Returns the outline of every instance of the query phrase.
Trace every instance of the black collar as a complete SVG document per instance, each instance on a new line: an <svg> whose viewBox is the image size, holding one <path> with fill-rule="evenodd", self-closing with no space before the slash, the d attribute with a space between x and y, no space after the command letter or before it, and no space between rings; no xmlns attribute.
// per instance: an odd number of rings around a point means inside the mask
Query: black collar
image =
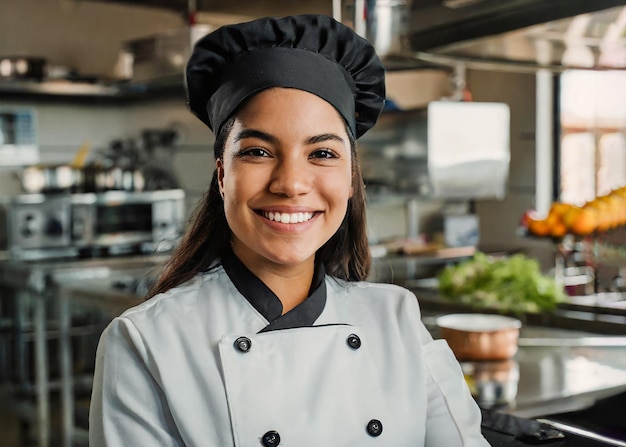
<svg viewBox="0 0 626 447"><path fill-rule="evenodd" d="M312 326L316 319L321 315L326 303L325 270L322 263L316 263L315 269L308 298L293 309L282 315L283 307L278 297L257 277L229 250L221 260L225 271L236 288L270 324L259 332L300 327Z"/></svg>

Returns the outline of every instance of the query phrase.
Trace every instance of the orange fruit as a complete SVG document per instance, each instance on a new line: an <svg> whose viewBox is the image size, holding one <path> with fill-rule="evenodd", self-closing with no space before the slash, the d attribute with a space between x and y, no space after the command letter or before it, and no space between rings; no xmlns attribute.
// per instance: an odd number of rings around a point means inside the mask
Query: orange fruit
<svg viewBox="0 0 626 447"><path fill-rule="evenodd" d="M578 217L581 212L582 212L582 208L577 206L573 206L567 210L563 215L562 219L565 226L568 230L571 230L573 224Z"/></svg>
<svg viewBox="0 0 626 447"><path fill-rule="evenodd" d="M598 214L594 208L585 206L586 207L581 208L581 211L573 222L570 228L573 233L579 235L588 235L592 233L597 230Z"/></svg>
<svg viewBox="0 0 626 447"><path fill-rule="evenodd" d="M549 213L550 214L556 214L557 216L561 216L566 213L569 209L573 207L574 205L568 203L560 202L554 202L551 206Z"/></svg>
<svg viewBox="0 0 626 447"><path fill-rule="evenodd" d="M561 238L565 236L567 234L568 230L567 226L561 221L558 221L553 225L549 227L549 235L555 238Z"/></svg>
<svg viewBox="0 0 626 447"><path fill-rule="evenodd" d="M541 237L548 236L550 233L550 227L547 219L538 219L540 220L530 218L528 221L528 231L533 235Z"/></svg>

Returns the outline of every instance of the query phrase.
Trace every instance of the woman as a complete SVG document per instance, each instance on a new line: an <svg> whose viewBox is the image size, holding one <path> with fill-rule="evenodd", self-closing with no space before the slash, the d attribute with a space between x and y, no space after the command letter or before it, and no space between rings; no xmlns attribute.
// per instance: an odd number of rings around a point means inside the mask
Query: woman
<svg viewBox="0 0 626 447"><path fill-rule="evenodd" d="M356 155L356 139L374 125L384 103L384 70L370 45L348 28L327 17L310 15L276 19L270 18L221 28L199 41L186 69L190 109L215 132L216 169L209 189L187 233L147 301L116 318L103 333L98 350L90 419L91 446L321 446L488 446L480 432L480 413L465 385L461 369L444 341L433 341L422 324L416 296L397 286L364 283L370 264L365 225L365 193Z"/></svg>

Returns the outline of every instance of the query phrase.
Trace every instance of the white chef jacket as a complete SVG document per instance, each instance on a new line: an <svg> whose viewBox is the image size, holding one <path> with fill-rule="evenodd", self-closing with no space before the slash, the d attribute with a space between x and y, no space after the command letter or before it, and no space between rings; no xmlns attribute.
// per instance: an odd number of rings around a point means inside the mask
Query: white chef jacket
<svg viewBox="0 0 626 447"><path fill-rule="evenodd" d="M321 446L358 447L376 446L397 447L489 447L480 432L480 411L467 389L460 366L444 340L433 340L421 322L418 301L410 291L394 285L342 281L329 276L322 277L326 301L313 325L265 331L270 323L235 286L221 265L184 284L134 307L112 321L102 335L98 346L90 415L90 447L159 446L317 447Z"/></svg>

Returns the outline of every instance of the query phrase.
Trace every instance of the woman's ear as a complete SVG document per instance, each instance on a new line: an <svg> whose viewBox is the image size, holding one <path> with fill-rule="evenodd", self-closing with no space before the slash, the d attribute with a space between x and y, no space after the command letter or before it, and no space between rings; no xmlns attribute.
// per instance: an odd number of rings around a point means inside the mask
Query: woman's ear
<svg viewBox="0 0 626 447"><path fill-rule="evenodd" d="M224 197L224 163L222 158L218 158L216 161L217 180L218 182L219 191L221 196Z"/></svg>

